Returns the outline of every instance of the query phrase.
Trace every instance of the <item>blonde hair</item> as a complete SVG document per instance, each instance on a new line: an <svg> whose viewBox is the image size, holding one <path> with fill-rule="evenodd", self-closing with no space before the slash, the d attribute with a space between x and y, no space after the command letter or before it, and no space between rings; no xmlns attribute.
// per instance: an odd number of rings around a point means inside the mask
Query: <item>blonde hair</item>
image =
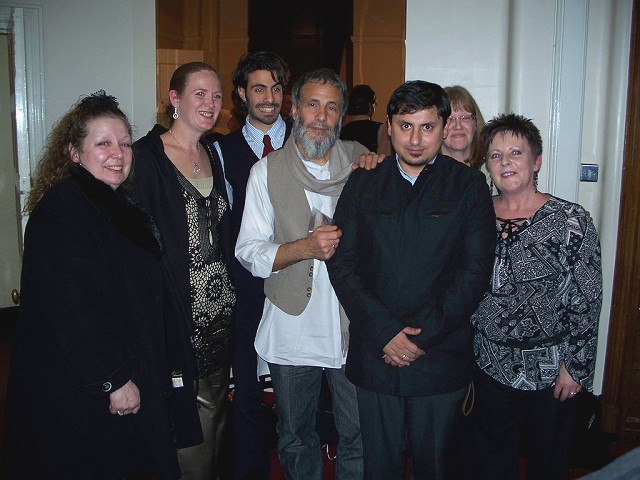
<svg viewBox="0 0 640 480"><path fill-rule="evenodd" d="M467 89L458 85L446 87L444 89L450 101L451 109L465 110L475 116L476 129L472 141L470 157L465 161L473 168L480 169L484 161L484 150L482 142L482 131L485 125L485 121L479 108L473 97Z"/></svg>

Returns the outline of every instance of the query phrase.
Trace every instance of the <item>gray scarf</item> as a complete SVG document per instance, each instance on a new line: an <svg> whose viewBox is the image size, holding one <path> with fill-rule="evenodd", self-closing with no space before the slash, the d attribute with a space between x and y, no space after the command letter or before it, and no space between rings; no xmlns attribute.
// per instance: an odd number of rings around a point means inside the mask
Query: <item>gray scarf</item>
<svg viewBox="0 0 640 480"><path fill-rule="evenodd" d="M367 150L356 142L343 142L339 140L329 151L328 166L331 178L327 180L320 180L314 177L305 167L301 159L304 158L301 151L292 139L283 146L287 164L292 175L304 189L319 194L332 197L332 202L334 210L344 185L352 171L352 163L359 162L359 156ZM348 350L349 336L349 320L341 304L340 305L341 347L343 355L346 356Z"/></svg>
<svg viewBox="0 0 640 480"><path fill-rule="evenodd" d="M353 158L349 153L341 141L337 141L335 145L329 151L328 167L330 174L330 179L326 180L320 180L313 176L305 167L303 162L299 160L304 158L302 152L295 143L295 141L285 143L284 149L290 149L286 154L287 162L292 175L304 189L319 194L332 197L334 209L343 187L352 171L352 163L357 162L358 158Z"/></svg>

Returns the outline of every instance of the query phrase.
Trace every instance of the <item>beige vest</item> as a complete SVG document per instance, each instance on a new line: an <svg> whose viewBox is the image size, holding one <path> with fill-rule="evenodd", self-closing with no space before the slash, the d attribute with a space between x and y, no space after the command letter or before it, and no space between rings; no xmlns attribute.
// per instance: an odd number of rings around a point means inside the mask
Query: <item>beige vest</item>
<svg viewBox="0 0 640 480"><path fill-rule="evenodd" d="M300 161L293 145L294 140L291 136L282 149L269 153L267 161L267 186L275 217L274 234L274 242L282 244L307 237L311 212L304 189L291 173L287 160L287 155L296 155L296 161ZM298 262L272 274L265 280L264 287L265 294L273 304L289 315L300 315L306 307L312 294L313 270L313 258ZM361 154L367 151L364 147L356 142L339 141L352 161L357 162ZM330 155L337 154L338 147L334 146L330 151Z"/></svg>

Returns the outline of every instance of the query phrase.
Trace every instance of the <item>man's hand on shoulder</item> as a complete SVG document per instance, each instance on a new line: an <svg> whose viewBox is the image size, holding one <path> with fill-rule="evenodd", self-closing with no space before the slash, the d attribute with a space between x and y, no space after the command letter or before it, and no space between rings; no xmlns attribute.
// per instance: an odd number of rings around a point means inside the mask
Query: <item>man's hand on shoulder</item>
<svg viewBox="0 0 640 480"><path fill-rule="evenodd" d="M383 155L379 155L374 152L368 152L360 155L358 163L352 163L352 169L363 168L366 170L371 170L376 168L378 164L384 160L385 156Z"/></svg>

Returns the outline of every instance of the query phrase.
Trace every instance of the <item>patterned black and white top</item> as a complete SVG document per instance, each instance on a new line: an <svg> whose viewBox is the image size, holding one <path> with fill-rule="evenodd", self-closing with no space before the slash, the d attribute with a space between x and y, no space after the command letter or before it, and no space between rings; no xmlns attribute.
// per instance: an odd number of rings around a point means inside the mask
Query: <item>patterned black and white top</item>
<svg viewBox="0 0 640 480"><path fill-rule="evenodd" d="M227 202L214 186L208 196L203 196L194 185L176 169L177 176L181 185L186 208L189 242L189 264L192 310L194 329L191 339L196 355L198 367L198 376L202 378L224 367L229 367L231 360L231 319L236 300L235 292L226 265L221 256L217 227L224 213L229 207Z"/></svg>
<svg viewBox="0 0 640 480"><path fill-rule="evenodd" d="M556 380L562 361L575 380L588 390L592 390L597 346L598 323L602 300L601 253L596 229L588 212L579 205L552 196L532 217L516 223L498 220L495 259L490 291L486 294L471 319L474 330L474 348L476 363L485 373L501 383L522 390L538 390L551 387Z"/></svg>

